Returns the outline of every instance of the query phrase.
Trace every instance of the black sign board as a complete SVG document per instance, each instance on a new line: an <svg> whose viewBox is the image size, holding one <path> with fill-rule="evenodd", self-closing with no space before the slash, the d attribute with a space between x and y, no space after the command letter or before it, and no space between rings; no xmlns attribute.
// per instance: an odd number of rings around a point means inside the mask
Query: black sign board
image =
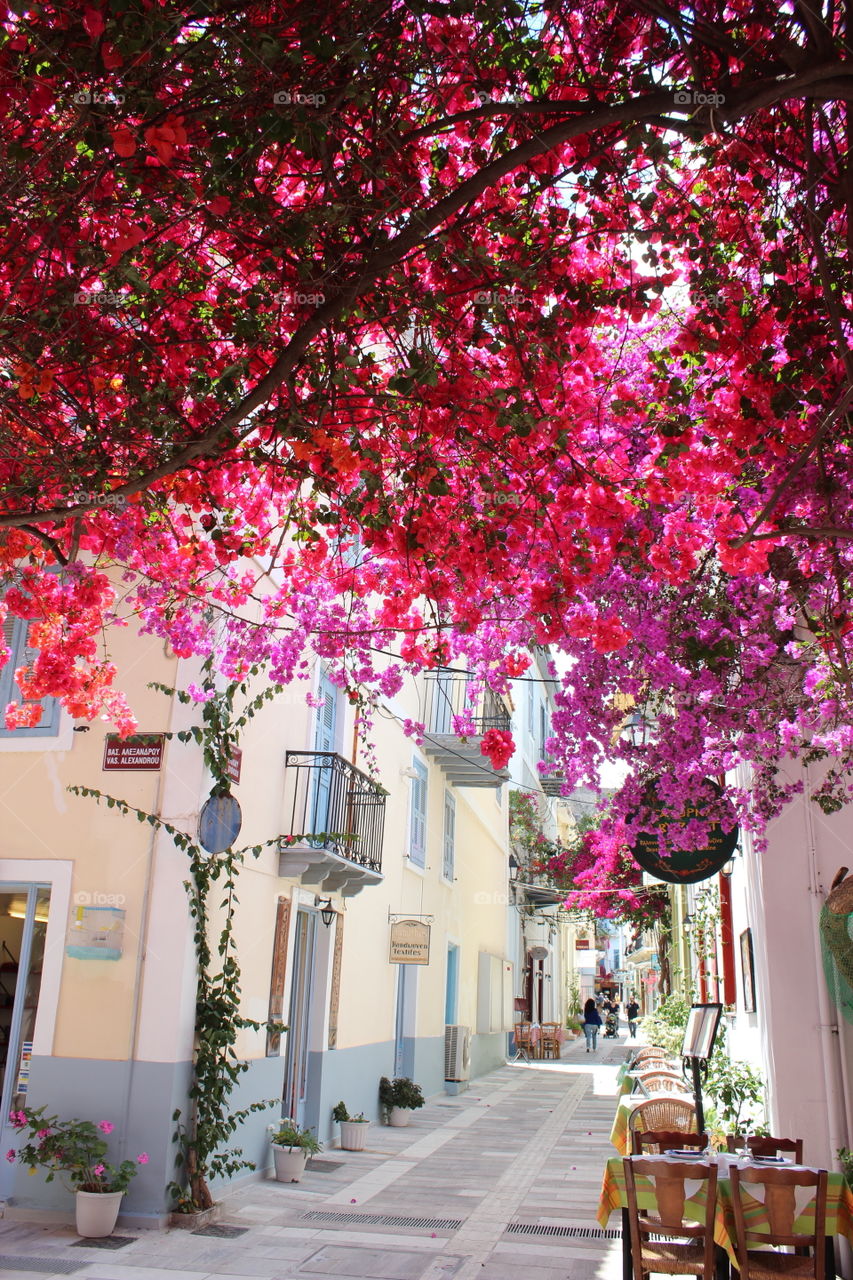
<svg viewBox="0 0 853 1280"><path fill-rule="evenodd" d="M657 812L653 828L639 832L631 851L635 860L643 869L656 878L669 883L690 884L706 880L719 871L732 855L736 846L739 832L733 809L728 801L723 802L731 818L723 824L716 822L709 826L705 848L698 849L678 849L678 827L684 827L692 820L703 819L711 801L698 801L675 813L657 796L657 783L651 783L644 796L645 804ZM723 795L723 790L713 780L706 780L705 785L712 790L718 801ZM670 847L664 852L660 846L659 835L665 829Z"/></svg>

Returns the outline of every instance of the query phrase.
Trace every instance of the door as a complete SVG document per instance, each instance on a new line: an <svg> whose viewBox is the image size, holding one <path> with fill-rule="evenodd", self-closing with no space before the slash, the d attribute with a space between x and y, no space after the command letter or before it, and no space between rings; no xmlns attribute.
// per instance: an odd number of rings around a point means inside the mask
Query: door
<svg viewBox="0 0 853 1280"><path fill-rule="evenodd" d="M397 998L395 1028L395 1043L394 1076L414 1076L414 1045L416 986L418 965L399 964L398 969Z"/></svg>
<svg viewBox="0 0 853 1280"><path fill-rule="evenodd" d="M304 1126L310 1044L310 1028L315 960L317 913L300 909L297 913L295 930L293 970L288 1028L285 1081L283 1101L285 1114Z"/></svg>
<svg viewBox="0 0 853 1280"><path fill-rule="evenodd" d="M321 675L318 693L325 701L318 711L315 727L314 750L318 752L334 752L336 747L338 689L326 675ZM330 813L332 790L332 769L329 765L319 766L314 770L309 831L313 833L329 832L333 826Z"/></svg>
<svg viewBox="0 0 853 1280"><path fill-rule="evenodd" d="M459 946L452 944L448 944L447 959L445 1012L445 1025L455 1025L457 1021L459 972Z"/></svg>
<svg viewBox="0 0 853 1280"><path fill-rule="evenodd" d="M0 884L0 1147L5 1152L16 1145L15 1135L8 1123L9 1112L27 1103L29 1066L40 990L50 894L49 887L35 884ZM0 1199L10 1195L16 1166L4 1160L0 1166Z"/></svg>

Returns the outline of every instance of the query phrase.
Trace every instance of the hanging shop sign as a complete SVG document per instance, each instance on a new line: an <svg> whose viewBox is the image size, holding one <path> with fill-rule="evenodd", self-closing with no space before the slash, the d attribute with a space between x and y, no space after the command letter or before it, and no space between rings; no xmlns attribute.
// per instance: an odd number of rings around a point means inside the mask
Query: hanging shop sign
<svg viewBox="0 0 853 1280"><path fill-rule="evenodd" d="M240 833L242 822L242 815L239 803L233 795L227 794L211 795L202 807L199 818L198 837L200 845L208 852L214 854L223 852L232 846Z"/></svg>
<svg viewBox="0 0 853 1280"><path fill-rule="evenodd" d="M396 920L391 925L389 962L393 964L428 964L430 956L430 925L422 921L410 919Z"/></svg>
<svg viewBox="0 0 853 1280"><path fill-rule="evenodd" d="M235 784L239 784L241 776L242 762L242 749L234 747L231 752L226 763L226 773L230 781Z"/></svg>
<svg viewBox="0 0 853 1280"><path fill-rule="evenodd" d="M711 801L698 801L675 813L657 794L657 782L652 782L646 791L645 802L657 815L652 828L640 832L631 850L634 858L641 868L657 879L668 883L691 884L705 880L718 873L731 856L737 844L739 832L733 808L727 799L723 802L730 819L709 824L704 848L699 849L678 848L678 829L686 827L689 822L704 818ZM712 790L717 801L724 796L722 788L712 780L706 778L706 786ZM667 834L670 846L665 853L661 850L658 836L664 829Z"/></svg>
<svg viewBox="0 0 853 1280"><path fill-rule="evenodd" d="M113 733L106 736L102 770L160 770L162 763L165 735L161 733L139 734L123 739Z"/></svg>

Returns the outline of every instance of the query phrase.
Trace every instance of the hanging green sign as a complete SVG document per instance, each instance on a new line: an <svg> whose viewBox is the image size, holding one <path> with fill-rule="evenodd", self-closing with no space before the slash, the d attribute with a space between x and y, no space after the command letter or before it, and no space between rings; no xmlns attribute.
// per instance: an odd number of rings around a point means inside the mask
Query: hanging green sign
<svg viewBox="0 0 853 1280"><path fill-rule="evenodd" d="M650 783L644 795L645 804L655 812L654 826L639 832L631 849L632 855L641 868L659 880L677 884L693 884L709 878L720 870L732 855L737 843L739 832L733 808L718 784L707 778L705 784L714 794L714 806L718 811L721 798L728 816L721 821L710 822L702 849L679 848L678 829L695 820L707 821L706 815L712 803L710 799L697 801L675 811L658 795L658 782ZM666 848L661 847L660 835L665 832L667 837Z"/></svg>

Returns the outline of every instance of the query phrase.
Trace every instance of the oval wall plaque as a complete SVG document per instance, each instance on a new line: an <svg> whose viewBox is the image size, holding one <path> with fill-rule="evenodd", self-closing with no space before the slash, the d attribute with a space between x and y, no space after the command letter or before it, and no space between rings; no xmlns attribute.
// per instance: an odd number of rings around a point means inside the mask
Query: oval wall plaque
<svg viewBox="0 0 853 1280"><path fill-rule="evenodd" d="M223 852L232 845L240 833L242 822L242 816L239 802L230 794L210 795L200 811L198 833L199 842L206 851L213 854Z"/></svg>
<svg viewBox="0 0 853 1280"><path fill-rule="evenodd" d="M730 824L714 823L709 830L705 847L700 849L677 849L673 852L662 852L659 842L659 833L665 826L670 839L677 844L677 828L686 826L689 821L702 818L709 805L709 801L700 801L675 814L656 795L657 784L653 781L646 790L645 797L647 804L661 814L653 829L639 832L631 851L635 861L652 876L667 883L686 884L696 883L709 878L718 872L732 855L737 843L739 832L733 808L728 800L724 802L731 817ZM723 797L723 790L715 781L706 778L706 785L711 788L717 798Z"/></svg>

